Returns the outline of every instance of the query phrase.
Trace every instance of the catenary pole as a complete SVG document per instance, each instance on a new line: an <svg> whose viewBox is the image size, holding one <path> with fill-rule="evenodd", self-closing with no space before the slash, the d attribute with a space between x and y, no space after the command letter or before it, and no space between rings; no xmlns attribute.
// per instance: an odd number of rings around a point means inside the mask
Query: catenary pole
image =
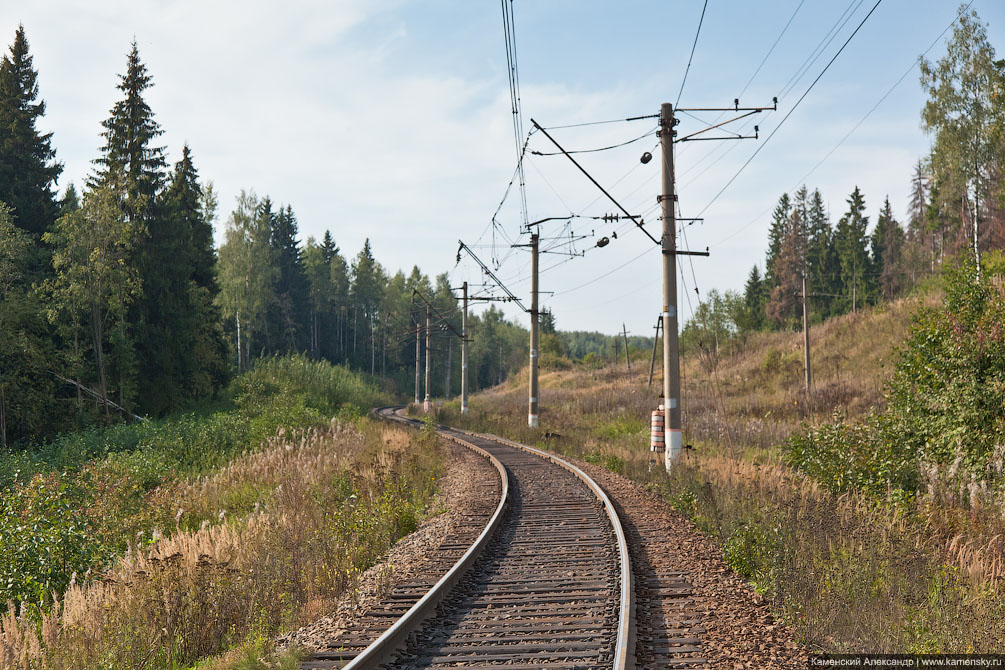
<svg viewBox="0 0 1005 670"><path fill-rule="evenodd" d="M414 401L417 406L420 400L420 370L421 360L420 353L422 328L417 319L415 319L415 335L416 339L415 356L415 384Z"/></svg>
<svg viewBox="0 0 1005 670"><path fill-rule="evenodd" d="M425 388L424 411L428 412L431 408L430 383L431 381L431 315L429 307L427 305L426 314L425 339L425 345L426 349L425 354Z"/></svg>
<svg viewBox="0 0 1005 670"><path fill-rule="evenodd" d="M468 285L466 281L462 285L463 306L462 313L462 322L461 355L462 359L461 366L461 413L466 414L468 410L468 394L467 379L468 351L467 344L468 332L467 328L468 310Z"/></svg>
<svg viewBox="0 0 1005 670"><path fill-rule="evenodd" d="M531 270L532 276L530 322L529 387L529 397L528 426L533 428L539 426L538 405L538 332L539 324L538 301L539 286L538 281L538 267L539 235L535 232L531 237L532 266Z"/></svg>
<svg viewBox="0 0 1005 670"><path fill-rule="evenodd" d="M682 438L681 413L679 402L680 388L676 267L675 189L673 167L673 144L674 124L673 109L671 103L663 103L661 107L660 124L660 141L663 158L662 169L662 195L660 199L662 208L662 233L661 244L663 291L663 388L666 434L665 466L668 470L681 453L683 442Z"/></svg>

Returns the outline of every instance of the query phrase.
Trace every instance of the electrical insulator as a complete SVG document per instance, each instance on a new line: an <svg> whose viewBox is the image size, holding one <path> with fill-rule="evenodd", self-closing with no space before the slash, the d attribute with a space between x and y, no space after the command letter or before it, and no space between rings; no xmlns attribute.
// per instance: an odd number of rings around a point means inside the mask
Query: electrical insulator
<svg viewBox="0 0 1005 670"><path fill-rule="evenodd" d="M640 160L642 164L646 164L651 161L653 155L649 152L647 151L642 154Z"/></svg>
<svg viewBox="0 0 1005 670"><path fill-rule="evenodd" d="M597 247L605 247L610 242L609 238L605 236L599 239L596 244Z"/></svg>

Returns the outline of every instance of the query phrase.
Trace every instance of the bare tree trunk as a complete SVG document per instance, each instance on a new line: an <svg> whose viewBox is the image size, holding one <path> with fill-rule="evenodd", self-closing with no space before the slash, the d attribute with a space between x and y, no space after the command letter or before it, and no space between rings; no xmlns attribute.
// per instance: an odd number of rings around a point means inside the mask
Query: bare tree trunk
<svg viewBox="0 0 1005 670"><path fill-rule="evenodd" d="M0 447L7 449L6 425L5 404L5 391L4 384L0 382Z"/></svg>
<svg viewBox="0 0 1005 670"><path fill-rule="evenodd" d="M451 387L451 378L452 356L452 344L453 340L451 337L448 341L448 348L446 360L445 379L445 397L446 401L450 401Z"/></svg>
<svg viewBox="0 0 1005 670"><path fill-rule="evenodd" d="M237 337L238 367L238 372L242 371L242 350L241 327L240 311L239 308L236 312Z"/></svg>
<svg viewBox="0 0 1005 670"><path fill-rule="evenodd" d="M82 402L80 386L80 371L79 336L79 326L75 318L74 337L74 361L76 388L76 401L78 412L81 410L81 400Z"/></svg>
<svg viewBox="0 0 1005 670"><path fill-rule="evenodd" d="M92 305L92 329L94 341L96 361L99 375L99 388L104 408L104 412L107 418L109 412L104 357L103 353L101 320L100 309L96 303Z"/></svg>

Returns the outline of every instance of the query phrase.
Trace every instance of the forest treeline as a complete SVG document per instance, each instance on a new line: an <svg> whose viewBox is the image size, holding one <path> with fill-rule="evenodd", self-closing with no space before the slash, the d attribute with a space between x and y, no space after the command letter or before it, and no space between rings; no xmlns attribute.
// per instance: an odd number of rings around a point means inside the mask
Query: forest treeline
<svg viewBox="0 0 1005 670"><path fill-rule="evenodd" d="M957 264L962 253L978 258L986 251L1005 248L1005 101L999 93L1005 86L1005 61L997 60L984 25L974 11L962 13L947 44L946 56L934 63L922 60L920 80L927 99L921 113L921 125L932 137L932 150L916 162L910 179L910 199L905 220L898 220L887 196L873 218L869 214L865 195L858 186L849 194L835 224L819 189L800 188L794 194L783 193L772 213L765 261L751 270L742 293L711 291L684 328L684 339L706 364L713 365L723 346L734 345L751 331L800 328L801 324L803 281L805 275L811 323L904 295L948 262Z"/></svg>
<svg viewBox="0 0 1005 670"><path fill-rule="evenodd" d="M37 128L46 110L23 25L0 63L0 446L50 437L60 432L137 415L159 416L214 396L234 373L248 368L254 359L297 352L399 380L399 389L407 389L415 361L415 320L425 321L424 303L413 295L416 290L434 305L433 393L449 395L460 387L460 351L447 323L460 329L460 311L445 274L432 279L416 269L390 274L376 259L368 241L354 257L343 252L328 231L320 241L300 239L294 208L244 190L225 221L226 240L218 251L214 248L213 228L219 205L212 183L199 175L193 152L186 144L173 167L158 139L163 132L144 96L154 83L133 42L117 86L119 94L100 130L101 143L90 174L79 190L71 183L60 194L55 187L62 173L51 134ZM475 388L499 382L527 356L526 331L493 309L471 317L470 380Z"/></svg>

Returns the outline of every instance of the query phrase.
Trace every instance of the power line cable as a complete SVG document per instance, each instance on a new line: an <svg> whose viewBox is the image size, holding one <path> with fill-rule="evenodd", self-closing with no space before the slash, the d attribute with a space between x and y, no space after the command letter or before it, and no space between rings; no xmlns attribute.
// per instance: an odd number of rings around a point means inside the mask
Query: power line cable
<svg viewBox="0 0 1005 670"><path fill-rule="evenodd" d="M768 51L763 58L737 97L739 98L743 96L779 43L781 39L787 31L806 0L801 0L796 8Z"/></svg>
<svg viewBox="0 0 1005 670"><path fill-rule="evenodd" d="M768 143L785 123L816 85L878 7L883 0L877 0L872 8L838 50L786 115L740 168L700 211L698 215L700 217L728 188Z"/></svg>
<svg viewBox="0 0 1005 670"><path fill-rule="evenodd" d="M837 151L850 136L855 133L858 129L879 107L906 78L938 43L975 1L971 0L954 18L950 23L932 42L928 47L888 89L873 106L837 144L801 178L794 185L790 190L795 190L801 184ZM720 240L715 244L720 244L734 237L754 223L759 220L773 208L774 203L753 219Z"/></svg>
<svg viewBox="0 0 1005 670"><path fill-rule="evenodd" d="M551 152L531 151L531 154L538 156L547 156L564 155L564 153L570 154L591 153L605 151L625 146L639 141L654 134L658 127L654 127L642 135L626 141L612 145L592 149L574 150L569 150L566 152Z"/></svg>
<svg viewBox="0 0 1005 670"><path fill-rule="evenodd" d="M705 0L697 29L683 79L682 80L677 99L674 105L674 109L677 107L685 86L695 50L701 30L708 3L708 0Z"/></svg>

